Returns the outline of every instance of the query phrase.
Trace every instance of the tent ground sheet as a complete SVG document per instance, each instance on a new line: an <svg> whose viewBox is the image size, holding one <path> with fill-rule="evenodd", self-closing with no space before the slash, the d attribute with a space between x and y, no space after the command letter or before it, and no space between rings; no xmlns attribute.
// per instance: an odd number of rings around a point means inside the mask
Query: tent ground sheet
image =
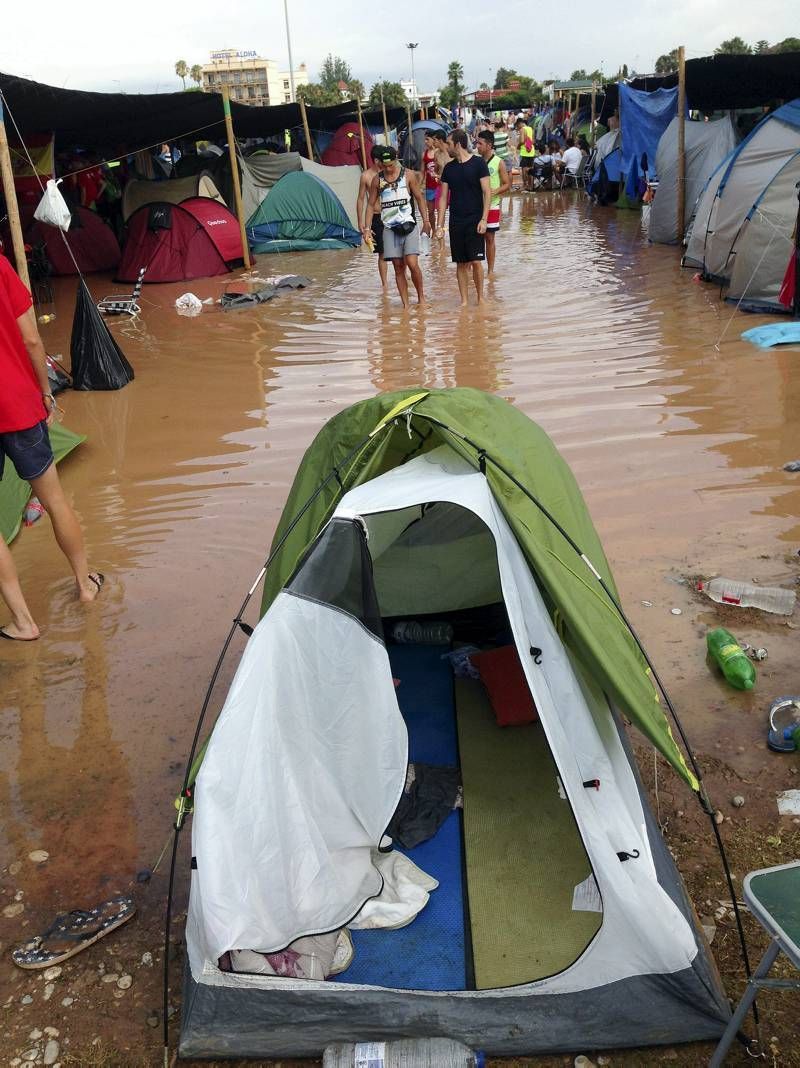
<svg viewBox="0 0 800 1068"><path fill-rule="evenodd" d="M434 837L412 849L402 849L421 869L438 880L440 886L431 893L429 902L409 926L396 930L352 931L355 953L353 964L334 981L384 986L399 989L434 990L465 990L466 978L464 908L462 889L462 842L461 813L453 810ZM409 761L443 766L458 766L458 753L453 694L453 676L448 660L442 660L443 647L406 645L388 647L394 676L399 679L398 701L409 732Z"/></svg>
<svg viewBox="0 0 800 1068"><path fill-rule="evenodd" d="M464 829L465 863L476 989L489 989L515 985L557 974L576 960L600 927L600 913L573 910L573 889L591 874L591 867L568 802L559 796L556 767L540 723L499 728L482 683L468 679L455 679L455 690L460 754L464 792Z"/></svg>

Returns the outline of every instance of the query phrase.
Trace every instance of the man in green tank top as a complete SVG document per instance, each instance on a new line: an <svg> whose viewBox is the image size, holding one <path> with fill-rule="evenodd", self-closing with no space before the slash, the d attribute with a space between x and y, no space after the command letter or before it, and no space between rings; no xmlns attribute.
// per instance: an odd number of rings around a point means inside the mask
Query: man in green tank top
<svg viewBox="0 0 800 1068"><path fill-rule="evenodd" d="M489 129L480 133L477 139L477 152L485 161L489 170L491 195L490 209L487 217L486 242L486 258L489 278L493 278L496 253L496 234L500 229L501 206L501 197L511 190L511 178L504 160L495 153L495 134Z"/></svg>

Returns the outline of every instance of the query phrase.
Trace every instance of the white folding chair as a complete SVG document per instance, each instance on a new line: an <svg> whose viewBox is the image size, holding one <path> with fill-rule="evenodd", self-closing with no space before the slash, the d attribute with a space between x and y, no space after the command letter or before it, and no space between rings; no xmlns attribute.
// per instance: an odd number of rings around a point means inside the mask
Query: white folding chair
<svg viewBox="0 0 800 1068"><path fill-rule="evenodd" d="M588 155L584 155L578 167L577 171L572 172L565 168L562 174L560 187L563 191L569 181L574 182L576 190L582 186L586 187L585 175L588 158Z"/></svg>
<svg viewBox="0 0 800 1068"><path fill-rule="evenodd" d="M147 269L145 265L140 270L131 295L127 297L116 295L105 297L97 303L98 310L102 313L108 315L128 314L132 316L139 314L141 310L138 301L140 297L143 284L143 279Z"/></svg>

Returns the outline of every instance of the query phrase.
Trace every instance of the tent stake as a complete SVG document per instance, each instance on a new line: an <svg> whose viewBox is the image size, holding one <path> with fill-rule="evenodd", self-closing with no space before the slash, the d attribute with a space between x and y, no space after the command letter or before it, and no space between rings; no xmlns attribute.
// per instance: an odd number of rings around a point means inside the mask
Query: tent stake
<svg viewBox="0 0 800 1068"><path fill-rule="evenodd" d="M231 167L236 213L238 218L242 245L244 267L248 269L253 265L250 258L244 217L239 173L230 106L229 89L227 85L222 85L222 92L224 115Z"/></svg>
<svg viewBox="0 0 800 1068"><path fill-rule="evenodd" d="M15 186L12 166L4 119L3 102L0 98L0 171L2 175L2 183L7 209L17 273L30 292L31 288Z"/></svg>
<svg viewBox="0 0 800 1068"><path fill-rule="evenodd" d="M685 71L685 47L681 45L678 49L678 137L677 148L678 154L677 211L677 225L679 241L683 243L686 225L685 214L686 172L685 137L686 92Z"/></svg>
<svg viewBox="0 0 800 1068"><path fill-rule="evenodd" d="M361 157L362 163L362 168L365 172L367 169L367 165L366 150L364 136L364 128L361 104L360 100L357 100L357 108L358 122L360 134Z"/></svg>

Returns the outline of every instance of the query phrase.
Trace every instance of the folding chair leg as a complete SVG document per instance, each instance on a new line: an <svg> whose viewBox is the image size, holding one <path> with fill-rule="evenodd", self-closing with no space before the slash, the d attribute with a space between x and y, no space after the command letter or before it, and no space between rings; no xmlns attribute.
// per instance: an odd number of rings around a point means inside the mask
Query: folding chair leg
<svg viewBox="0 0 800 1068"><path fill-rule="evenodd" d="M756 970L748 982L747 988L721 1038L709 1064L709 1068L722 1068L726 1056L748 1012L758 993L758 981L766 977L778 955L780 950L778 943L773 940L765 953Z"/></svg>

